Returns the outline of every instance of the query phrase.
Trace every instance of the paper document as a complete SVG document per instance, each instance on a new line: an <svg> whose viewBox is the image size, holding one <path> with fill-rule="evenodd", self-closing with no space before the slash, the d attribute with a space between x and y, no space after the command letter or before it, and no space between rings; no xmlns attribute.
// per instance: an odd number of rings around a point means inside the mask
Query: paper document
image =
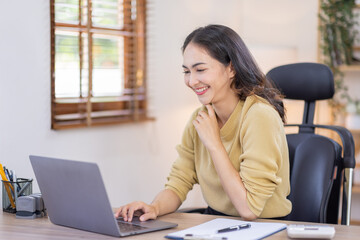
<svg viewBox="0 0 360 240"><path fill-rule="evenodd" d="M263 222L249 222L237 220L221 218L215 219L196 226L169 234L164 237L171 239L195 239L195 237L203 239L219 239L236 240L261 239L271 235L280 231L286 229L287 225L283 223ZM228 228L239 225L243 225L244 224L251 224L251 227L234 231L220 233L216 232L221 229Z"/></svg>

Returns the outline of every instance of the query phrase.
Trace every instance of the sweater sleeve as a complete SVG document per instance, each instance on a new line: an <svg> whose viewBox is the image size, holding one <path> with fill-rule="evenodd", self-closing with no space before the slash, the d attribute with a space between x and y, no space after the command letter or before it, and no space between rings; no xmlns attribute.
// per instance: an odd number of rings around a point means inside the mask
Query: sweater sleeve
<svg viewBox="0 0 360 240"><path fill-rule="evenodd" d="M167 179L168 180L165 186L166 189L170 189L176 193L182 202L186 199L187 193L192 189L194 184L198 183L197 175L195 170L194 142L193 137L194 129L191 118L187 124L184 131L181 144L177 145L178 158L173 164L169 175Z"/></svg>
<svg viewBox="0 0 360 240"><path fill-rule="evenodd" d="M247 202L249 207L254 214L258 216L261 214L268 199L274 194L275 190L282 180L281 178L277 176L283 160L282 151L285 138L284 134L283 124L276 110L266 104L255 104L247 113L240 131L240 141L243 148L243 152L240 157L240 175L247 191Z"/></svg>

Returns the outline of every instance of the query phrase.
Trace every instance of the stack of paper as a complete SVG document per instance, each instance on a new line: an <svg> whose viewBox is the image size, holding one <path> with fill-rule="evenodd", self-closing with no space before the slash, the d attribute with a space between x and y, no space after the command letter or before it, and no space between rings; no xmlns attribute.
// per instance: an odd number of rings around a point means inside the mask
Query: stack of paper
<svg viewBox="0 0 360 240"><path fill-rule="evenodd" d="M237 220L221 218L218 218L202 224L180 231L169 234L164 237L171 239L192 239L188 236L192 236L204 239L222 239L233 240L261 239L285 229L287 225L283 223L261 222L249 222ZM223 233L217 233L217 231L221 229L244 224L248 223L252 226L249 228Z"/></svg>

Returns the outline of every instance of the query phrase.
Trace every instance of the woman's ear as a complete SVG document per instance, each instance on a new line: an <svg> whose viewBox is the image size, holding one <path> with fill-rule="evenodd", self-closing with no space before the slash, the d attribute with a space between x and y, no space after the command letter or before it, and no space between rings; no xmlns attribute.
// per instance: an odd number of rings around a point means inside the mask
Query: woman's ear
<svg viewBox="0 0 360 240"><path fill-rule="evenodd" d="M231 80L232 79L235 77L236 73L231 62L230 62L227 68L229 69L227 69Z"/></svg>

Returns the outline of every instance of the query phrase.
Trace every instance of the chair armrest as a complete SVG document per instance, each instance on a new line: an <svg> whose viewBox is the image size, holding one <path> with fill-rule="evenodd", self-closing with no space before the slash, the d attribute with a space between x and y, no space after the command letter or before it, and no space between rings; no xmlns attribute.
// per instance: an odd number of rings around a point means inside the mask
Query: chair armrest
<svg viewBox="0 0 360 240"><path fill-rule="evenodd" d="M350 131L347 129L343 127L339 126L321 125L311 124L288 124L284 126L287 127L291 127L298 126L296 127L315 128L313 129L318 128L328 129L336 132L340 137L342 142L343 150L343 160L344 168L355 168L356 163L355 158L355 147L353 137Z"/></svg>

